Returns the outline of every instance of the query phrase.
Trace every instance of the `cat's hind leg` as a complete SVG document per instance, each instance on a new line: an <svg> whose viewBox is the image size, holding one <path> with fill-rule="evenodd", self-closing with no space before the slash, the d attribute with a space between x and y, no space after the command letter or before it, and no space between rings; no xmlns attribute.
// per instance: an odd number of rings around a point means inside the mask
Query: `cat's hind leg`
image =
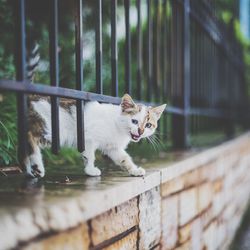
<svg viewBox="0 0 250 250"><path fill-rule="evenodd" d="M45 173L44 165L43 162L42 157L41 150L38 144L38 138L34 138L30 131L28 134L28 138L29 154L24 161L24 166L25 164L27 174L32 177L44 177Z"/></svg>
<svg viewBox="0 0 250 250"><path fill-rule="evenodd" d="M84 152L82 152L82 157L84 161L85 167L85 169L84 170L87 175L92 176L100 176L101 174L101 170L98 168L94 166L95 158L95 149L91 143L88 143L86 140L86 148Z"/></svg>

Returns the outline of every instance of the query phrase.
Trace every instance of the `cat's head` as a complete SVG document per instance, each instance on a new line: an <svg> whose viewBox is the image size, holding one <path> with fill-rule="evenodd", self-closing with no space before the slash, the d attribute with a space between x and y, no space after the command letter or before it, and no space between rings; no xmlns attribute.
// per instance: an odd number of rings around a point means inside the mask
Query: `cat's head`
<svg viewBox="0 0 250 250"><path fill-rule="evenodd" d="M137 142L142 138L145 138L151 136L155 131L157 127L157 123L166 107L166 103L160 106L154 107L149 107L142 104L136 104L131 97L127 94L125 94L122 98L121 106L122 112L122 114L124 118L124 122L126 122L126 128L128 133L131 138L132 141Z"/></svg>

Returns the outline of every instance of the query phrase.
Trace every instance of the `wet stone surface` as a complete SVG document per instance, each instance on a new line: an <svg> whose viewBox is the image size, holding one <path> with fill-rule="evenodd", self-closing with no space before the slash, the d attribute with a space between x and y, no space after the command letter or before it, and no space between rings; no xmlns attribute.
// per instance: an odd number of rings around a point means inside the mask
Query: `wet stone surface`
<svg viewBox="0 0 250 250"><path fill-rule="evenodd" d="M123 171L118 169L112 171L111 169L103 173L102 177L89 177L84 174L81 167L77 166L72 166L68 167L66 166L61 169L57 169L57 173L52 173L56 170L48 171L45 178L41 179L27 177L23 174L4 176L0 176L0 207L17 206L33 206L33 201L37 199L42 193L44 201L49 201L60 198L70 197L89 190L93 191L104 190L117 183L126 182L131 177Z"/></svg>
<svg viewBox="0 0 250 250"><path fill-rule="evenodd" d="M46 167L46 173L45 177L41 179L37 178L30 178L22 174L11 174L7 176L0 174L0 208L12 206L30 206L35 205L33 201L42 195L44 201L55 201L59 198L72 197L72 196L81 194L86 191L94 191L105 190L119 184L125 183L139 177L131 177L127 172L114 165L107 160L105 160L97 165L102 170L102 175L99 177L89 177L84 174L83 170L83 166L50 166ZM181 159L194 154L194 152L184 153L178 152L176 153L172 153L158 161L142 163L142 159L140 166L146 168L149 172L161 163L166 166L177 159Z"/></svg>

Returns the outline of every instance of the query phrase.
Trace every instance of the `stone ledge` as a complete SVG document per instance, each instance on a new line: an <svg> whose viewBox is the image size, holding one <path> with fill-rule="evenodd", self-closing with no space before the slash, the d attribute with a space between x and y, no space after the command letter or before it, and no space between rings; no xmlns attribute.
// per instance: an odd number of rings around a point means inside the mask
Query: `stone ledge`
<svg viewBox="0 0 250 250"><path fill-rule="evenodd" d="M51 194L47 194L43 188L35 194L31 193L27 202L22 203L19 208L18 202L13 204L9 201L11 203L0 204L0 235L1 233L0 249L3 249L15 247L20 242L24 242L45 234L52 232L63 231L76 226L125 202L159 185L160 183L160 171L149 170L146 176L142 178L128 177L116 177L109 179L116 184L102 190L85 190L83 191L71 189L70 186L65 189L70 189L70 193L65 195ZM102 184L102 180L88 177L92 179L97 186ZM17 198L13 193L13 199ZM0 199L1 201L1 192Z"/></svg>
<svg viewBox="0 0 250 250"><path fill-rule="evenodd" d="M181 161L172 164L166 163L154 164L147 169L147 175L144 177L128 177L123 173L113 177L81 178L70 185L64 185L58 184L55 189L46 184L40 186L35 183L30 184L32 188L26 188L22 190L20 183L16 183L14 187L10 186L5 194L2 190L0 183L0 200L4 202L0 204L0 232L1 236L0 249L6 249L15 247L21 242L26 242L39 236L48 234L54 232L64 231L85 222L138 196L145 193L145 197L141 196L140 202L147 201L147 197L146 192L158 187L162 184L174 179L200 167L210 163L212 161L220 163L220 159L226 156L236 148L239 150L239 147L250 139L250 132L240 137ZM183 225L193 218L198 211L205 208L210 204L204 204L201 198L196 208L194 206L189 217L183 217L183 221L179 222ZM143 249L158 244L160 240L158 233L159 229L145 245L140 247ZM224 172L215 173L217 180ZM160 199L160 192L154 191L159 199ZM145 229L155 231L145 225ZM192 186L193 180L187 184ZM153 210L157 212L161 207ZM139 233L143 238L143 231ZM215 190L219 190L215 184ZM172 231L167 228L166 231ZM194 191L198 194L198 190ZM178 195L179 199L182 196Z"/></svg>
<svg viewBox="0 0 250 250"><path fill-rule="evenodd" d="M181 161L174 163L168 164L168 168L165 164L160 164L157 168L161 170L161 175L162 175L161 179L162 183L166 182L175 178L181 175L191 171L195 169L200 166L200 167L210 163L211 161L219 159L222 157L226 157L230 156L230 152L229 151L233 152L235 148L239 150L238 148L245 142L249 141L250 139L250 133L245 133L247 134L242 135L235 139L225 142L220 145L204 151L198 154Z"/></svg>

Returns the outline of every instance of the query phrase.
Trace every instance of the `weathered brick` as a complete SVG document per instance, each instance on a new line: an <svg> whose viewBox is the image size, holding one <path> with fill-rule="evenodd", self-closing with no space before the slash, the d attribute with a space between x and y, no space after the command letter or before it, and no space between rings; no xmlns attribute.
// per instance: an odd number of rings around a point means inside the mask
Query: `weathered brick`
<svg viewBox="0 0 250 250"><path fill-rule="evenodd" d="M147 249L147 250L156 245L160 242L161 232L161 200L159 187L156 187L140 195L139 200L139 249L142 250Z"/></svg>
<svg viewBox="0 0 250 250"><path fill-rule="evenodd" d="M180 230L178 232L179 236L178 240L180 244L185 243L191 236L191 229L192 225L191 224L193 223L188 223L190 224L187 224L184 226L178 229Z"/></svg>
<svg viewBox="0 0 250 250"><path fill-rule="evenodd" d="M137 248L137 237L138 231L136 230L120 240L105 248L102 249L109 250L129 250L127 249L136 250Z"/></svg>
<svg viewBox="0 0 250 250"><path fill-rule="evenodd" d="M174 248L177 242L178 238L178 195L174 195L162 200L162 248L163 250L172 249Z"/></svg>
<svg viewBox="0 0 250 250"><path fill-rule="evenodd" d="M212 187L210 183L208 182L207 182L198 187L198 211L200 212L207 208L211 203L212 201Z"/></svg>
<svg viewBox="0 0 250 250"><path fill-rule="evenodd" d="M166 182L162 184L162 189L161 193L162 197L165 197L171 194L175 193L193 186L198 184L199 182L200 184L200 174L199 170L194 170L192 171L191 171L170 181Z"/></svg>
<svg viewBox="0 0 250 250"><path fill-rule="evenodd" d="M89 244L90 242L88 232L88 228L87 224L83 224L77 227L77 228L66 231L67 232L60 233L38 241L30 244L22 248L22 250L60 250L64 249L71 250L88 250L89 248Z"/></svg>
<svg viewBox="0 0 250 250"><path fill-rule="evenodd" d="M226 190L232 189L231 188L233 185L235 177L235 171L231 170L229 170L226 175L224 181L224 186Z"/></svg>
<svg viewBox="0 0 250 250"><path fill-rule="evenodd" d="M192 245L191 249L198 250L202 249L202 226L201 219L199 218L194 221L193 221L191 229L191 247Z"/></svg>
<svg viewBox="0 0 250 250"><path fill-rule="evenodd" d="M137 197L131 200L112 209L98 216L91 220L91 225L92 231L91 236L93 244L96 245L121 233L125 231L138 224L138 211L139 213L137 202Z"/></svg>
<svg viewBox="0 0 250 250"><path fill-rule="evenodd" d="M181 177L177 177L179 178L176 178L170 181L168 181L162 184L161 189L161 193L162 197L165 197L169 195L179 191L183 189L184 187L184 182L182 178Z"/></svg>
<svg viewBox="0 0 250 250"><path fill-rule="evenodd" d="M191 250L191 241L189 241L175 248L174 250Z"/></svg>
<svg viewBox="0 0 250 250"><path fill-rule="evenodd" d="M227 161L228 155L226 159L225 155L224 157L221 156L220 158L216 160L214 166L215 164L215 168L213 174L213 178L214 176L213 180L220 178L224 176L227 169L231 168L231 164L230 159L228 162L228 159ZM226 163L228 164L225 164Z"/></svg>
<svg viewBox="0 0 250 250"><path fill-rule="evenodd" d="M228 205L223 212L222 216L224 221L229 221L231 219L235 212L235 207L231 205Z"/></svg>
<svg viewBox="0 0 250 250"><path fill-rule="evenodd" d="M226 198L224 194L222 193L216 193L218 194L214 194L213 199L213 203L212 207L213 211L213 216L216 217L221 213L226 203Z"/></svg>
<svg viewBox="0 0 250 250"><path fill-rule="evenodd" d="M199 183L200 183L200 175L199 170L194 170L192 171L191 171L185 174L180 178L182 178L184 183L184 187L185 189L196 185Z"/></svg>
<svg viewBox="0 0 250 250"><path fill-rule="evenodd" d="M223 180L225 179L222 178L218 178L220 179L216 179L213 183L213 192L216 193L221 192L223 187L223 183L224 185Z"/></svg>
<svg viewBox="0 0 250 250"><path fill-rule="evenodd" d="M180 198L179 217L179 225L182 226L188 222L194 217L197 215L198 211L197 199L198 191L197 193L197 188L191 188L180 193Z"/></svg>
<svg viewBox="0 0 250 250"><path fill-rule="evenodd" d="M214 222L213 221L203 233L203 237L204 245L205 249L210 250L214 250L216 246L215 238L217 230L216 229L216 223Z"/></svg>
<svg viewBox="0 0 250 250"><path fill-rule="evenodd" d="M214 173L216 169L216 166L214 162L211 163L201 167L199 171L200 172L199 175L201 183L203 181L210 181L214 179L215 177Z"/></svg>
<svg viewBox="0 0 250 250"><path fill-rule="evenodd" d="M213 216L213 212L212 207L210 207L206 210L199 216L201 220L202 228L206 227L213 219L214 218Z"/></svg>
<svg viewBox="0 0 250 250"><path fill-rule="evenodd" d="M223 244L223 243L227 237L226 232L226 224L224 223L217 223L217 231L215 237L216 249L220 249L220 248Z"/></svg>
<svg viewBox="0 0 250 250"><path fill-rule="evenodd" d="M150 249L151 250L162 250L162 248L160 244L159 244L155 246Z"/></svg>

